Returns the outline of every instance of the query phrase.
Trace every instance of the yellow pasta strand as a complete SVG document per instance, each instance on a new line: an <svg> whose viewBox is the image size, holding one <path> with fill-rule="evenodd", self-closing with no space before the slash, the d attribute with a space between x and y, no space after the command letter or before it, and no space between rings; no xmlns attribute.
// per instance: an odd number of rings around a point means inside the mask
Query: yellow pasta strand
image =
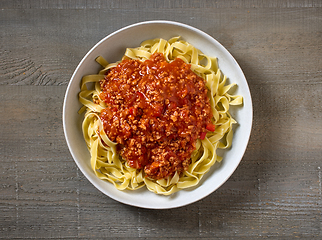
<svg viewBox="0 0 322 240"><path fill-rule="evenodd" d="M111 182L118 190L135 190L145 186L148 190L160 195L170 195L180 190L192 187L198 185L202 178L216 162L220 162L223 158L217 155L216 151L218 148L225 149L231 147L233 136L233 126L236 122L231 116L229 112L230 105L243 105L243 97L229 93L236 84L226 84L227 78L218 67L217 59L204 54L190 44L180 39L180 37L173 37L167 41L159 38L146 40L137 48L130 48L126 49L123 59L129 58L143 61L150 58L153 53L158 52L163 53L167 61L170 62L176 58L180 58L187 63L191 64L191 69L205 80L211 107L213 112L213 117L212 121L216 126L215 132L208 132L204 140L197 140L196 144L196 148L191 157L191 163L187 171L180 173L176 172L175 174L164 179L155 180L145 177L143 170L139 170L129 167L126 161L117 153L116 144L110 140L103 130L103 125L99 117L100 113L105 107L99 97L101 91L99 83L109 69L116 67L119 62L114 63L110 63L100 56L95 59L103 68L97 75L88 75L83 77L81 85L81 90L79 94L79 100L83 105L79 113L85 112L82 128L85 141L91 155L90 163L93 170L98 178ZM94 87L88 90L88 86L92 84Z"/></svg>

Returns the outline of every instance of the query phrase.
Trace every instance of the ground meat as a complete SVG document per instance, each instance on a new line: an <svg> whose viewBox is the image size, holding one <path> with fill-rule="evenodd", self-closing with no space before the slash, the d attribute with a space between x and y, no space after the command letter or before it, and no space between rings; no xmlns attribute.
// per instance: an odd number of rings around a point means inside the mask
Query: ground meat
<svg viewBox="0 0 322 240"><path fill-rule="evenodd" d="M168 64L162 53L154 53L150 59L143 62L136 60L124 60L108 72L104 79L100 83L102 90L100 97L108 107L101 112L100 117L103 122L104 130L110 139L117 142L120 154L132 168L144 169L146 176L155 179L161 179L173 174L177 171L187 170L191 162L190 158L198 138L204 138L207 131L215 129L211 121L212 114L204 80L190 70L190 65L185 63L180 58Z"/></svg>

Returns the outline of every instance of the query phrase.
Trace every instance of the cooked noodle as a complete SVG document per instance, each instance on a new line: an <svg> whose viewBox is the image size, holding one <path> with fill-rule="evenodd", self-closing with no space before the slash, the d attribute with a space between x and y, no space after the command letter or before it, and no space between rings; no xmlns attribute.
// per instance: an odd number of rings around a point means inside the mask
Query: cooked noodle
<svg viewBox="0 0 322 240"><path fill-rule="evenodd" d="M158 194L169 195L180 190L195 186L199 183L202 178L216 162L220 162L222 158L216 154L217 149L226 149L231 146L233 135L232 125L236 123L229 112L229 105L241 105L243 101L242 96L231 95L229 91L235 84L226 85L227 77L222 73L218 67L216 58L207 56L190 44L182 40L178 37L174 37L167 41L163 39L153 39L142 42L140 48L127 48L123 59L137 59L143 61L149 59L152 54L156 52L161 52L169 63L176 58L180 58L185 62L190 64L193 72L194 72L205 80L213 116L212 122L217 126L214 132L209 131L203 140L198 139L196 145L196 149L192 154L189 169L180 173L176 172L175 174L164 179L154 180L145 176L143 169L136 169L129 167L126 160L122 159L118 153L116 148L117 144L111 141L103 130L103 124L100 118L100 113L105 107L104 102L100 100L99 96L101 91L99 81L104 78L104 74L110 69L117 66L118 62L109 64L103 57L99 57L95 60L105 68L96 75L90 75L82 77L81 90L79 94L79 100L83 105L79 113L86 111L82 126L83 134L91 155L91 166L97 177L110 182L119 190L135 190L145 186L151 191ZM88 83L94 83L92 90L87 88Z"/></svg>

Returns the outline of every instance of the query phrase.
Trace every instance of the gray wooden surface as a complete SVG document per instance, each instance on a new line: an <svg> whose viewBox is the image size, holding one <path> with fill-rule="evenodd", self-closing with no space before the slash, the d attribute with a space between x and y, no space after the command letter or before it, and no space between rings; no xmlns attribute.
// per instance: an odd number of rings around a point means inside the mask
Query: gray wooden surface
<svg viewBox="0 0 322 240"><path fill-rule="evenodd" d="M322 239L321 197L322 145L322 0L265 1L255 0L236 1L150 0L88 1L65 0L21 1L1 0L0 5L0 234L0 239L50 238L55 239L143 238L226 239L251 239L262 238L285 239ZM250 142L242 162L230 179L213 194L194 204L171 210L149 210L127 206L110 199L93 187L77 168L66 145L62 128L62 109L64 94L70 78L77 64L91 47L106 35L124 26L141 21L157 19L174 20L194 26L210 34L226 47L238 61L248 80L254 104L254 123Z"/></svg>

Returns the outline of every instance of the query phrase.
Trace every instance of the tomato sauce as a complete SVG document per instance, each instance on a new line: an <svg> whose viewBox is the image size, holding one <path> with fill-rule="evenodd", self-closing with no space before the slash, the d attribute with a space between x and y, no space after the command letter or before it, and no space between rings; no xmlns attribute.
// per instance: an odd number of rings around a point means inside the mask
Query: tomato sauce
<svg viewBox="0 0 322 240"><path fill-rule="evenodd" d="M124 60L108 72L105 77L100 83L102 91L100 95L101 100L105 102L107 106L100 115L106 133L111 140L117 142L120 154L132 168L143 169L147 177L158 179L173 175L176 171L181 172L188 169L191 162L190 158L198 138L205 139L206 131L215 131L215 126L211 123L212 113L204 81L190 69L190 65L178 58L168 64L162 53L155 53L147 60L143 62L136 60Z"/></svg>

